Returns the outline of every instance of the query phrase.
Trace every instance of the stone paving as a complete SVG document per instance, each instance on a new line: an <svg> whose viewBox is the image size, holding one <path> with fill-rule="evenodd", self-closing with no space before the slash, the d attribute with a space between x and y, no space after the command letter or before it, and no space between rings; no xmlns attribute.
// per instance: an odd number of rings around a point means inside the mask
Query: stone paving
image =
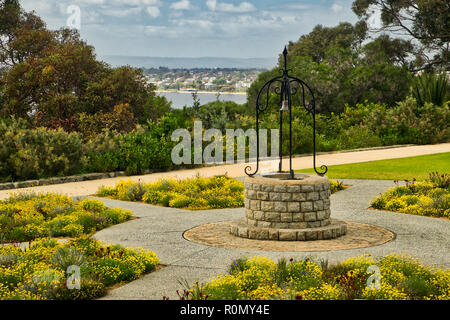
<svg viewBox="0 0 450 320"><path fill-rule="evenodd" d="M94 237L109 243L114 243L132 247L142 247L156 252L164 268L111 291L104 299L161 299L165 296L173 299L177 299L176 290L181 288L180 280L205 282L221 273L226 272L227 268L236 257L264 256L276 260L282 257L291 258L300 258L310 255L327 259L332 264L353 256L369 253L376 257L392 253L412 255L428 265L450 267L450 221L441 219L367 209L371 199L395 184L391 181L355 180L343 180L352 187L331 195L331 208L333 217L356 224L372 225L381 230L389 230L393 236L380 244L374 243L370 247L345 249L330 244L328 251L324 240L320 247L305 248L300 252L298 248L275 250L268 241L265 249L263 241L243 239L249 241L259 241L258 245L245 248L211 246L186 240L185 232L206 224L215 224L242 218L245 214L245 209L228 209L197 211L189 211L107 199L102 199L107 205L133 210L137 219L99 231Z"/></svg>

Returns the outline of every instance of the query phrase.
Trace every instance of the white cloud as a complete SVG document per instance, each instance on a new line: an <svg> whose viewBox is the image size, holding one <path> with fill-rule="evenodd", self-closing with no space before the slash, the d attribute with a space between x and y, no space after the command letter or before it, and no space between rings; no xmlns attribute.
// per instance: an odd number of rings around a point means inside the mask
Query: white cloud
<svg viewBox="0 0 450 320"><path fill-rule="evenodd" d="M182 0L171 4L170 8L176 10L189 10L193 9L193 7L190 2L189 0Z"/></svg>
<svg viewBox="0 0 450 320"><path fill-rule="evenodd" d="M331 8L333 12L337 13L341 11L342 11L343 7L340 5L336 3L334 3Z"/></svg>
<svg viewBox="0 0 450 320"><path fill-rule="evenodd" d="M216 0L208 0L206 1L206 5L211 11L228 12L248 12L255 11L256 9L254 5L250 3L245 1L241 3L237 6L233 4L230 3L220 2Z"/></svg>
<svg viewBox="0 0 450 320"><path fill-rule="evenodd" d="M159 17L160 13L160 9L158 7L154 6L150 6L146 8L146 12L152 17L155 18Z"/></svg>

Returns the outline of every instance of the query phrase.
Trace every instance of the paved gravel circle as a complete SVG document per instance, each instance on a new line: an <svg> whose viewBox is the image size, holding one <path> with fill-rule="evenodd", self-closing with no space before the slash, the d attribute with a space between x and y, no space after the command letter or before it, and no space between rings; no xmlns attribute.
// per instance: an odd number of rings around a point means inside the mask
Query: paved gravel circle
<svg viewBox="0 0 450 320"><path fill-rule="evenodd" d="M350 257L368 253L375 257L393 253L411 255L421 260L424 264L449 268L450 264L450 221L436 218L373 210L368 209L370 200L394 185L392 181L356 180L342 180L351 187L331 196L332 218L371 225L387 229L395 234L395 239L389 242L371 247L342 250L299 252L222 248L208 246L188 241L183 236L184 232L200 225L223 222L243 218L245 209L228 209L197 211L192 211L160 207L139 203L126 202L101 198L107 206L119 207L132 210L137 219L99 231L94 237L105 242L149 249L156 253L165 267L141 278L111 291L102 299L152 299L161 299L165 296L174 299L178 298L176 291L182 288L178 281L184 279L191 283L195 281L205 282L221 273L226 272L227 268L235 258L242 257L263 256L276 260L281 257L292 258L300 258L310 256L326 259L333 264Z"/></svg>

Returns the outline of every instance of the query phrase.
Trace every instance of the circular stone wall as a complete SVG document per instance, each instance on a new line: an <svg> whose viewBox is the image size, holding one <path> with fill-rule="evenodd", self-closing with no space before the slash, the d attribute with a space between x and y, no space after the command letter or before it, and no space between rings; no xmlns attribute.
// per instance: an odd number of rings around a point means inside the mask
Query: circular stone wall
<svg viewBox="0 0 450 320"><path fill-rule="evenodd" d="M298 241L334 239L347 233L347 223L329 218L331 214L330 205L330 198L331 192L328 178L314 175L300 174L295 175L296 180L287 180L288 174L275 174L262 176L246 177L244 182L245 192L245 206L246 218L240 221L234 222L230 225L230 231L233 235L245 238L261 240Z"/></svg>

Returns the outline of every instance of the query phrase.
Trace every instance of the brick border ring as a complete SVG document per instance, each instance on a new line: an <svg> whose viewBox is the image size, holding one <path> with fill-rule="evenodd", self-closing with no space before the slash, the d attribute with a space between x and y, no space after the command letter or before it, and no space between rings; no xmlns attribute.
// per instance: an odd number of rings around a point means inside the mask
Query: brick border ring
<svg viewBox="0 0 450 320"><path fill-rule="evenodd" d="M376 226L348 221L344 222L347 228L346 234L338 238L326 240L306 241L288 241L266 240L259 240L237 237L229 233L232 225L239 224L242 220L221 222L206 224L195 227L184 232L183 237L187 240L191 242L213 247L232 249L267 251L292 252L315 252L353 249L371 247L381 245L391 241L396 237L394 233L386 229Z"/></svg>

